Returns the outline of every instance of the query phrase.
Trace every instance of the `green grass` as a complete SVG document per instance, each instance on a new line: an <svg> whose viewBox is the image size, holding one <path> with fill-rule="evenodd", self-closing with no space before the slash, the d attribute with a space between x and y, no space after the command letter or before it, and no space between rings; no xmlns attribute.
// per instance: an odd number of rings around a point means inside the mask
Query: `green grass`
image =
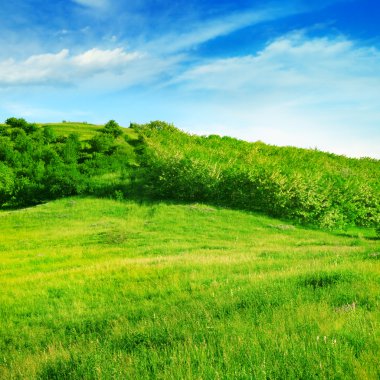
<svg viewBox="0 0 380 380"><path fill-rule="evenodd" d="M103 125L97 125L85 123L75 122L66 122L62 123L56 123L38 124L41 125L47 125L53 128L57 135L67 136L73 133L79 134L81 140L88 140L92 138L98 132L103 128ZM128 128L123 128L124 134L128 135L132 139L136 136L135 132Z"/></svg>
<svg viewBox="0 0 380 380"><path fill-rule="evenodd" d="M330 233L306 229L256 214L215 208L199 204L144 203L85 198L69 198L31 208L0 212L0 379L297 379L379 379L378 359L380 355L380 245L372 230L353 230L348 233Z"/></svg>
<svg viewBox="0 0 380 380"><path fill-rule="evenodd" d="M88 140L95 136L95 134L101 130L105 125L97 125L84 122L63 122L61 123L37 123L38 126L50 126L54 130L57 135L68 136L71 134L75 133L79 135L81 140ZM137 134L133 130L129 128L123 128L124 134L129 136L128 137L132 140L137 138ZM10 128L5 124L0 123L0 126L4 126Z"/></svg>

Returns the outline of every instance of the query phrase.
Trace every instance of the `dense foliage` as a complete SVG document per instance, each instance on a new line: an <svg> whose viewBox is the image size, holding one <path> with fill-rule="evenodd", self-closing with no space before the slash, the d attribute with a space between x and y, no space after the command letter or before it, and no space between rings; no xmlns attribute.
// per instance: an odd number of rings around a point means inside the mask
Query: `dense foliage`
<svg viewBox="0 0 380 380"><path fill-rule="evenodd" d="M162 122L153 122L146 125L135 125L131 126L140 134L140 151L141 163L146 169L143 174L146 192L154 197L193 201L202 201L249 210L259 211L274 216L292 219L302 223L316 224L327 228L351 225L366 226L378 225L380 218L380 161L368 158L358 160L314 150L271 146L260 142L250 143L231 138L212 135L206 137L192 136Z"/></svg>
<svg viewBox="0 0 380 380"><path fill-rule="evenodd" d="M371 227L380 225L380 161L369 158L353 159L313 150L271 146L261 142L251 143L228 137L189 135L168 124L158 121L143 125L131 124L131 128L123 130L113 119L102 128L94 128L92 134L80 135L73 133L58 135L52 127L28 123L24 119L10 118L0 129L0 205L15 206L34 204L44 200L78 194L93 194L122 197L133 194L152 198L204 202L230 207L261 212L274 216L291 219L301 223L318 225L327 228L344 227L352 225Z"/></svg>
<svg viewBox="0 0 380 380"><path fill-rule="evenodd" d="M98 179L104 173L121 171L125 167L129 165L133 152L129 145L121 139L122 129L113 121L108 122L95 136L88 140L81 141L79 135L71 133L67 136L57 136L52 127L48 126L41 127L27 122L23 119L9 118L0 130L0 205L13 206L19 206L35 204L44 200L78 194L91 193L96 190Z"/></svg>

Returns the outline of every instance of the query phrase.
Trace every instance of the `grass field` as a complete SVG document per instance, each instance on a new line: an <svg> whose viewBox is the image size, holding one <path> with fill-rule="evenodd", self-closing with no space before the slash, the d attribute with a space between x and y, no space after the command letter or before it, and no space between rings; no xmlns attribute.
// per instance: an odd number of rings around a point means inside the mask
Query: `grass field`
<svg viewBox="0 0 380 380"><path fill-rule="evenodd" d="M77 122L65 122L63 123L54 123L40 124L43 125L48 125L59 135L67 136L73 133L79 133L82 140L91 138L104 126Z"/></svg>
<svg viewBox="0 0 380 380"><path fill-rule="evenodd" d="M52 123L38 124L42 126L46 125L49 126L59 135L68 136L71 134L75 133L79 135L81 140L88 140L95 136L97 132L99 132L103 127L103 125L97 125L85 123L75 122L65 122L63 123ZM123 132L130 137L134 138L136 134L131 129L127 128L123 128Z"/></svg>
<svg viewBox="0 0 380 380"><path fill-rule="evenodd" d="M372 230L353 230L346 233L329 233L304 228L252 213L220 209L199 204L142 203L130 201L120 202L108 199L68 198L25 209L0 212L0 379L324 379L378 379L380 375L380 245Z"/></svg>

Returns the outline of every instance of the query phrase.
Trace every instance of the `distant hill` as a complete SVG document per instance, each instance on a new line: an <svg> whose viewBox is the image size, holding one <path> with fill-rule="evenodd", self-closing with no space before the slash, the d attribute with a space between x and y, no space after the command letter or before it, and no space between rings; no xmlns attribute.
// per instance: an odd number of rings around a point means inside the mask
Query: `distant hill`
<svg viewBox="0 0 380 380"><path fill-rule="evenodd" d="M380 161L368 158L354 159L309 149L271 146L261 142L251 143L228 137L189 135L169 124L157 121L142 125L132 123L130 128L122 128L112 121L103 126L71 122L44 124L31 124L22 119L10 118L0 129L0 204L5 207L35 204L48 199L77 194L87 194L124 198L132 196L183 201L195 201L260 212L273 216L290 219L300 223L317 225L327 228L343 227L353 225L371 227L379 225L380 217Z"/></svg>

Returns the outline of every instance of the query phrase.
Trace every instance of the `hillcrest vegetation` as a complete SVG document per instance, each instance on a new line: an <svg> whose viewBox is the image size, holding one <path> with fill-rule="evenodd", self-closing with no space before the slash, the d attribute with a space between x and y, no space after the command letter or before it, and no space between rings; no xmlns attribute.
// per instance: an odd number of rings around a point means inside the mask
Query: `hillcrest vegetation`
<svg viewBox="0 0 380 380"><path fill-rule="evenodd" d="M255 211L307 225L313 225L325 228L346 228L352 226L379 228L380 218L380 164L378 160L368 158L354 159L313 150L272 146L260 142L250 143L228 137L190 135L179 130L172 125L159 121L143 125L131 124L129 128L121 128L113 119L102 127L75 123L52 124L41 126L14 117L8 119L0 128L0 206L5 207L18 207L36 204L52 199L73 195L92 195L114 197L125 199L131 197L192 202L204 202L216 205L250 211Z"/></svg>

